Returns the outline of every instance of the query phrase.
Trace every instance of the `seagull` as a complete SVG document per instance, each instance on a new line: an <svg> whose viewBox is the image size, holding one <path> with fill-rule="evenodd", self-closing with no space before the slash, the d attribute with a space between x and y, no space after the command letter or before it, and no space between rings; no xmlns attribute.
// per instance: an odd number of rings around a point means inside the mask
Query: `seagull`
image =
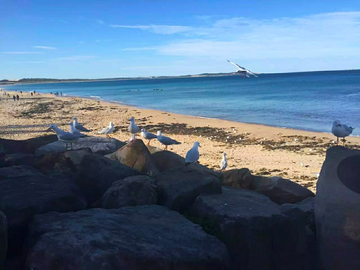
<svg viewBox="0 0 360 270"><path fill-rule="evenodd" d="M89 132L89 130L87 129L82 125L78 123L77 118L78 117L73 117L73 123L74 127L80 131L87 132Z"/></svg>
<svg viewBox="0 0 360 270"><path fill-rule="evenodd" d="M70 125L70 129L69 132L75 135L79 135L81 137L86 136L79 131L79 130L74 127L74 123L72 122L70 122L69 125Z"/></svg>
<svg viewBox="0 0 360 270"><path fill-rule="evenodd" d="M110 137L108 134L112 133L114 130L114 126L112 122L110 122L109 126L104 128L100 131L99 130L98 134L106 134L106 135L109 139Z"/></svg>
<svg viewBox="0 0 360 270"><path fill-rule="evenodd" d="M141 129L141 135L143 138L148 140L148 144L146 145L150 145L151 138L152 139L158 138L156 137L158 136L152 133L147 132L145 129Z"/></svg>
<svg viewBox="0 0 360 270"><path fill-rule="evenodd" d="M140 129L135 123L134 117L132 117L129 119L130 123L128 129L128 130L131 134L135 134L140 132Z"/></svg>
<svg viewBox="0 0 360 270"><path fill-rule="evenodd" d="M136 140L135 134L131 134L133 135L129 138L127 142L131 142Z"/></svg>
<svg viewBox="0 0 360 270"><path fill-rule="evenodd" d="M199 142L195 142L193 145L193 146L187 153L185 159L185 164L186 166L192 163L197 162L199 158L199 154L198 147L200 147L200 143Z"/></svg>
<svg viewBox="0 0 360 270"><path fill-rule="evenodd" d="M226 153L223 153L223 157L220 163L220 170L222 171L226 169L227 168L227 164Z"/></svg>
<svg viewBox="0 0 360 270"><path fill-rule="evenodd" d="M72 145L73 141L75 141L80 138L80 135L73 134L68 132L66 132L57 127L55 124L51 124L49 128L49 130L52 130L56 132L57 136L59 141L64 141L66 144L66 151L67 149L67 144L70 143L72 150Z"/></svg>
<svg viewBox="0 0 360 270"><path fill-rule="evenodd" d="M235 72L238 73L245 79L245 75L247 77L249 77L249 74L254 76L257 77L259 77L252 72L248 70L243 67L242 67L235 63L228 60L226 60L230 63L236 66L239 69Z"/></svg>
<svg viewBox="0 0 360 270"><path fill-rule="evenodd" d="M349 127L346 125L342 124L341 125L339 120L333 121L332 132L337 138L337 145L339 142L339 137L343 138L343 145L345 142L345 137L349 136L355 128Z"/></svg>
<svg viewBox="0 0 360 270"><path fill-rule="evenodd" d="M161 132L162 131L157 131L157 137L158 141L164 145L165 145L165 149L163 150L167 150L168 145L178 144L182 144L181 143L168 137L162 135Z"/></svg>

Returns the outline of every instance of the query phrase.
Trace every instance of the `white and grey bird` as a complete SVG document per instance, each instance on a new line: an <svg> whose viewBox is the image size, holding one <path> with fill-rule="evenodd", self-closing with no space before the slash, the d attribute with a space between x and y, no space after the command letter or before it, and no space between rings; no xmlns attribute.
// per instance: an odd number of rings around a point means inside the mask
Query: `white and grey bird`
<svg viewBox="0 0 360 270"><path fill-rule="evenodd" d="M249 70L245 69L247 68L242 67L235 63L228 60L226 60L230 63L236 66L239 69L235 72L241 75L241 77L246 78L244 77L249 77L249 75L251 75L257 77L258 77L258 76L254 74L254 73Z"/></svg>
<svg viewBox="0 0 360 270"><path fill-rule="evenodd" d="M87 129L82 125L78 123L77 117L73 117L73 123L74 127L80 131L84 132L88 132L91 131Z"/></svg>
<svg viewBox="0 0 360 270"><path fill-rule="evenodd" d="M104 128L100 131L99 130L98 134L105 134L108 138L111 137L107 134L113 133L114 129L114 127L113 122L110 122L109 126L108 126Z"/></svg>
<svg viewBox="0 0 360 270"><path fill-rule="evenodd" d="M332 130L333 136L334 134L337 138L337 145L339 142L339 137L343 138L343 144L345 141L345 137L349 136L352 132L355 129L351 127L346 126L348 125L341 124L339 120L337 120L333 122Z"/></svg>
<svg viewBox="0 0 360 270"><path fill-rule="evenodd" d="M74 127L74 122L70 122L69 125L70 127L69 132L75 135L79 135L81 137L86 136L79 131L79 130Z"/></svg>
<svg viewBox="0 0 360 270"><path fill-rule="evenodd" d="M136 138L135 134L132 134L132 135L128 140L127 142L131 142L136 140Z"/></svg>
<svg viewBox="0 0 360 270"><path fill-rule="evenodd" d="M157 131L157 138L160 143L164 145L165 145L165 150L167 150L168 145L181 144L181 143L175 140L168 137L162 135L161 132L162 131Z"/></svg>
<svg viewBox="0 0 360 270"><path fill-rule="evenodd" d="M150 141L153 139L157 138L157 135L154 134L146 131L145 129L141 129L141 135L143 138L148 140L148 144L146 145L150 145Z"/></svg>
<svg viewBox="0 0 360 270"><path fill-rule="evenodd" d="M134 117L132 117L128 120L130 121L129 125L128 130L131 134L135 134L140 132L140 128L135 124L135 120Z"/></svg>
<svg viewBox="0 0 360 270"><path fill-rule="evenodd" d="M200 143L199 142L195 142L193 145L193 146L187 153L185 159L185 164L186 166L190 164L198 161L199 157L199 152L198 147L200 147Z"/></svg>
<svg viewBox="0 0 360 270"><path fill-rule="evenodd" d="M224 153L223 152L223 156L222 159L220 163L220 170L222 171L226 169L228 164L227 163L226 155L228 154Z"/></svg>
<svg viewBox="0 0 360 270"><path fill-rule="evenodd" d="M67 148L67 144L70 143L72 150L72 143L80 138L80 135L73 134L69 132L64 131L59 128L54 124L51 124L49 128L49 130L52 130L56 132L58 139L58 140L63 141L66 143L66 150Z"/></svg>

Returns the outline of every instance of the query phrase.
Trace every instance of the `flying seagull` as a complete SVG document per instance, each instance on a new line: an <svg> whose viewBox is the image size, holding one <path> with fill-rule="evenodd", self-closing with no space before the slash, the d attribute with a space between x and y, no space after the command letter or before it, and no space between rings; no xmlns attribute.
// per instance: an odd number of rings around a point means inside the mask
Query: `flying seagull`
<svg viewBox="0 0 360 270"><path fill-rule="evenodd" d="M168 137L162 135L161 132L162 131L157 131L157 137L158 141L164 145L165 145L165 150L167 150L168 145L178 144L182 144L181 143Z"/></svg>
<svg viewBox="0 0 360 270"><path fill-rule="evenodd" d="M199 154L198 147L200 147L200 143L199 142L195 142L193 145L193 147L187 152L185 160L185 164L186 166L192 163L197 162L199 158Z"/></svg>
<svg viewBox="0 0 360 270"><path fill-rule="evenodd" d="M98 134L105 134L106 136L106 137L110 138L110 136L108 134L112 133L114 130L114 126L112 122L110 122L109 126L108 126L104 128L100 131L99 130Z"/></svg>
<svg viewBox="0 0 360 270"><path fill-rule="evenodd" d="M73 126L80 131L87 132L89 132L89 130L87 129L82 125L78 123L77 118L78 117L73 117Z"/></svg>
<svg viewBox="0 0 360 270"><path fill-rule="evenodd" d="M254 76L257 77L259 77L252 72L243 67L242 67L235 63L228 60L226 60L230 63L236 66L239 69L235 72L238 73L242 76L241 77L245 78L246 77L244 76L249 77L249 74Z"/></svg>
<svg viewBox="0 0 360 270"><path fill-rule="evenodd" d="M341 125L339 120L333 121L332 132L337 138L337 145L339 142L339 137L343 138L343 143L345 143L345 137L349 136L355 128L349 127L346 125L342 124Z"/></svg>
<svg viewBox="0 0 360 270"><path fill-rule="evenodd" d="M158 136L154 134L146 131L145 129L141 129L141 135L143 138L148 140L148 145L150 145L151 138L152 139L158 138L156 137Z"/></svg>

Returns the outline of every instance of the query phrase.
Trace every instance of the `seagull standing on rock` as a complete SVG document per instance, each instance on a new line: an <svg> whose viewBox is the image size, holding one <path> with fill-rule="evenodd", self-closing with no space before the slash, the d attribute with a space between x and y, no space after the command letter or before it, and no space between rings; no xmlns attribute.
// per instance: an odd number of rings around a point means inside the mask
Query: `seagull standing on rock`
<svg viewBox="0 0 360 270"><path fill-rule="evenodd" d="M223 153L223 157L220 163L220 170L222 171L226 169L227 168L227 164L226 153Z"/></svg>
<svg viewBox="0 0 360 270"><path fill-rule="evenodd" d="M108 134L112 133L114 130L114 126L112 122L111 121L108 127L106 127L97 133L100 134L105 134L107 138L111 138L110 137Z"/></svg>
<svg viewBox="0 0 360 270"><path fill-rule="evenodd" d="M141 135L143 138L148 140L148 144L146 145L150 145L151 138L152 139L158 138L156 137L158 136L154 134L146 131L145 129L141 129Z"/></svg>
<svg viewBox="0 0 360 270"><path fill-rule="evenodd" d="M87 132L91 131L87 129L83 126L84 125L79 124L77 120L77 117L73 117L73 126L80 131Z"/></svg>
<svg viewBox="0 0 360 270"><path fill-rule="evenodd" d="M135 120L134 117L132 117L129 119L130 123L128 129L128 130L131 134L135 135L135 134L140 132L140 128L135 124Z"/></svg>
<svg viewBox="0 0 360 270"><path fill-rule="evenodd" d="M69 132L66 132L57 127L55 124L51 124L49 128L49 130L52 130L56 132L57 136L59 141L64 141L66 144L66 151L67 149L67 144L70 143L72 150L72 143L81 137L80 136L80 135L73 134Z"/></svg>
<svg viewBox="0 0 360 270"><path fill-rule="evenodd" d="M197 162L199 158L199 154L198 147L200 147L200 143L199 142L195 142L193 146L187 153L185 159L185 165L187 166L192 163Z"/></svg>
<svg viewBox="0 0 360 270"><path fill-rule="evenodd" d="M69 125L70 125L70 129L69 132L75 135L79 135L81 137L86 136L79 131L79 130L74 127L74 122L70 122Z"/></svg>
<svg viewBox="0 0 360 270"><path fill-rule="evenodd" d="M159 132L158 130L157 134L157 138L160 143L164 145L165 145L165 149L163 150L167 150L168 145L178 144L182 144L181 143L175 140L168 137L162 135L160 130Z"/></svg>
<svg viewBox="0 0 360 270"><path fill-rule="evenodd" d="M332 130L333 136L334 134L337 138L337 145L339 142L339 137L343 138L343 145L345 142L345 137L349 136L352 132L355 129L346 125L342 124L341 125L339 120L337 120L333 122Z"/></svg>

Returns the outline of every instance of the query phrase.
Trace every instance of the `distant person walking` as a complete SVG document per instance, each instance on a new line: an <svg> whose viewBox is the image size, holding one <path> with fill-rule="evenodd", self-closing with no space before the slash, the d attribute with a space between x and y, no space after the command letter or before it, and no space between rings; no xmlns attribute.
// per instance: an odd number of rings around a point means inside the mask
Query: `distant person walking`
<svg viewBox="0 0 360 270"><path fill-rule="evenodd" d="M13 95L13 100L16 101L16 97L17 96Z"/></svg>
<svg viewBox="0 0 360 270"><path fill-rule="evenodd" d="M19 95L16 96L17 101L19 101Z"/></svg>

